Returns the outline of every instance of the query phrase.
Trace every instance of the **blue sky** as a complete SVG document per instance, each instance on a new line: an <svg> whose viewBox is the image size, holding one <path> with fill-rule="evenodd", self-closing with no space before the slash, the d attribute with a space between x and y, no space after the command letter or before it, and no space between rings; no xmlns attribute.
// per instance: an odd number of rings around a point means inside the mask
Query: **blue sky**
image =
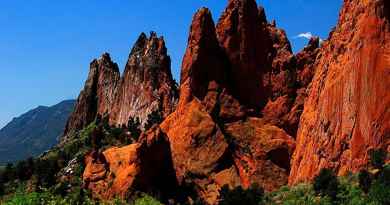
<svg viewBox="0 0 390 205"><path fill-rule="evenodd" d="M127 59L130 49L140 32L148 32L152 30L165 37L169 53L172 59L172 70L176 80L179 75L181 60L185 50L189 27L194 11L203 6L210 8L216 21L226 5L227 0L155 0L151 1L117 0L104 1L98 0L72 0L64 1L42 0L14 0L10 1L0 1L0 120L0 128L13 118L39 105L52 105L66 99L76 98L86 79L89 67L89 62L98 57L104 52L109 52L115 62L117 62L122 70ZM286 30L295 51L300 50L306 43L308 39L295 37L300 34L310 32L325 39L332 27L336 24L342 0L258 0L257 2L265 7L268 20L276 20L277 26Z"/></svg>

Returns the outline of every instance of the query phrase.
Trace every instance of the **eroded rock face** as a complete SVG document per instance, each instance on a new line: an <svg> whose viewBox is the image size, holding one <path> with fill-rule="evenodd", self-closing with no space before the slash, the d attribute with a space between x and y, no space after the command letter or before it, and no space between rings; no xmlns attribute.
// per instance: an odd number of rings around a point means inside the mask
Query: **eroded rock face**
<svg viewBox="0 0 390 205"><path fill-rule="evenodd" d="M240 102L241 104L259 110L266 102L267 95L261 80L263 73L271 67L271 61L268 57L268 54L272 48L272 46L266 26L266 20L263 14L259 15L259 11L255 0L229 0L228 5L220 18L216 28L218 39L221 45L224 49L229 59L231 68L230 73L231 79L230 83L233 87L234 95Z"/></svg>
<svg viewBox="0 0 390 205"><path fill-rule="evenodd" d="M244 115L244 110L236 98L231 95L231 80L230 72L231 68L228 57L220 46L217 38L214 23L210 11L205 8L201 8L194 16L190 31L187 49L183 61L181 74L180 97L178 109L179 111L195 98L199 100L205 107L207 112L214 118L222 118L227 121L242 118Z"/></svg>
<svg viewBox="0 0 390 205"><path fill-rule="evenodd" d="M86 167L83 175L83 179L86 187L91 190L95 198L104 199L112 199L116 197L124 198L133 191L153 192L157 190L161 192L164 196L168 196L172 194L176 187L176 181L173 169L169 145L165 135L158 127L154 127L141 137L140 142L123 147L115 147L108 149L102 153L94 152L86 156L85 161Z"/></svg>
<svg viewBox="0 0 390 205"><path fill-rule="evenodd" d="M141 123L145 123L149 114L155 111L160 112L163 118L170 114L174 110L176 102L177 96L176 86L172 76L170 68L171 64L170 57L168 56L163 37L157 37L156 33L152 32L149 38L144 34L141 34L130 54L123 76L120 81L112 110L110 114L110 123L119 125L127 123L130 117L136 117L140 118Z"/></svg>
<svg viewBox="0 0 390 205"><path fill-rule="evenodd" d="M130 54L123 76L121 78L117 64L111 61L109 54L105 53L99 60L95 60L91 63L89 75L84 88L80 94L74 111L68 121L62 141L66 141L66 139L71 132L79 131L95 120L98 115L109 117L110 124L115 125L126 125L130 117L139 118L142 124L146 123L148 115L155 111L164 118L174 111L177 102L178 94L176 84L172 76L170 68L171 62L166 50L164 39L152 32L149 38L143 33L140 36Z"/></svg>
<svg viewBox="0 0 390 205"><path fill-rule="evenodd" d="M297 147L292 162L292 170L289 180L289 184L294 184L312 179L322 168L333 168L340 176L350 171L355 172L366 166L369 158L368 154L369 150L379 148L389 151L390 131L390 96L387 91L390 86L390 76L389 72L390 64L390 31L389 14L390 7L387 0L367 0L363 1L355 0L345 0L338 24L327 42L323 44L318 61L315 63L316 71L301 119L297 139Z"/></svg>
<svg viewBox="0 0 390 205"><path fill-rule="evenodd" d="M235 12L242 11L242 30L233 29L225 32L226 44L221 43L221 35L217 35L209 10L202 8L194 16L190 32L187 49L183 61L179 103L174 113L168 116L160 126L169 138L173 162L179 184L188 183L193 184L199 196L210 204L216 204L220 188L226 184L233 188L239 186L247 188L254 183L260 184L268 190L274 190L287 183L289 172L289 161L295 145L294 139L287 134L281 129L260 118L248 118L248 115L261 114L252 108L260 108L260 104L254 105L252 100L260 96L265 103L267 99L266 95L262 95L261 88L257 87L250 99L237 94L235 89L242 89L237 86L250 86L248 85L236 85L233 69L244 70L241 74L246 73L245 69L258 69L262 71L260 67L250 67L257 63L252 61L252 65L247 65L243 59L234 59L234 55L251 56L252 60L257 60L252 53L256 44L246 44L246 38L250 38L261 27L266 29L266 38L271 40L266 23L258 24L249 22L247 12L254 12L242 7L255 7L254 14L257 20L266 18L258 13L255 1L230 1L229 5L218 25L221 33L224 26L232 26L228 16ZM262 74L248 73L249 83L262 84ZM229 44L234 41L242 46L242 50L230 50ZM279 44L291 51L287 40L277 37ZM243 40L237 33L246 29L252 29ZM241 94L245 94L247 90L241 90ZM241 78L239 82L248 82ZM262 42L261 37L256 40Z"/></svg>
<svg viewBox="0 0 390 205"><path fill-rule="evenodd" d="M65 130L64 134L65 138L71 132L77 131L85 127L95 119L97 114L101 114L102 115L111 111L112 106L114 99L116 88L118 84L120 76L119 68L116 63L112 62L109 54L105 52L100 59L95 60L91 62L89 75L84 87L79 96L77 101L73 112L68 120Z"/></svg>
<svg viewBox="0 0 390 205"><path fill-rule="evenodd" d="M216 169L220 160L227 150L228 145L220 129L207 112L205 107L201 105L199 101L195 99L184 108L188 111L181 113L173 113L161 124L162 130L168 135L171 147L173 161L179 183L181 183L186 176L186 175L207 176Z"/></svg>
<svg viewBox="0 0 390 205"><path fill-rule="evenodd" d="M257 184L264 188L267 191L273 191L286 184L288 178L290 167L290 157L292 154L295 147L295 140L278 127L266 123L265 120L257 118L250 118L245 121L226 124L226 135L234 151L233 157L235 166L238 168L243 187L248 188L253 184Z"/></svg>
<svg viewBox="0 0 390 205"><path fill-rule="evenodd" d="M291 47L284 31L276 28L272 25L268 26L274 45L273 56L274 54L272 70L264 75L263 80L270 95L268 102L262 111L262 114L267 121L285 130L290 135L294 137L296 136L297 131L301 114L303 112L304 104L307 94L307 89L314 75L315 69L314 64L319 51L319 38L317 37L310 40L308 44L302 51L295 55L292 54Z"/></svg>

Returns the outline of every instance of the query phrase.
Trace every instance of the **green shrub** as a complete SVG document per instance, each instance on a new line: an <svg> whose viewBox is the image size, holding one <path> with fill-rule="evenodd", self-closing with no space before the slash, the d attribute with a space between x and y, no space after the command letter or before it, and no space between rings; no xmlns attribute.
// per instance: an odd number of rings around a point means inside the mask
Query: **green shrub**
<svg viewBox="0 0 390 205"><path fill-rule="evenodd" d="M134 205L161 205L163 204L159 202L159 201L152 197L148 195L143 194L145 195L143 195L139 198L134 201Z"/></svg>
<svg viewBox="0 0 390 205"><path fill-rule="evenodd" d="M258 205L263 204L263 197L264 193L263 189L256 184L255 184L250 187L250 188L246 190L241 187L236 187L235 189L231 190L228 185L226 185L221 189L220 194L220 205L235 205L239 204L252 205Z"/></svg>
<svg viewBox="0 0 390 205"><path fill-rule="evenodd" d="M147 121L144 127L144 128L145 131L149 130L152 126L156 124L160 124L162 121L163 120L162 115L159 111L154 111L148 115Z"/></svg>
<svg viewBox="0 0 390 205"><path fill-rule="evenodd" d="M390 203L390 187L384 184L377 181L373 183L369 192L369 198L370 204L375 205L389 205Z"/></svg>
<svg viewBox="0 0 390 205"><path fill-rule="evenodd" d="M265 203L268 205L274 204L293 205L313 205L326 204L328 203L324 203L330 201L327 199L322 199L316 196L314 191L311 185L301 184L290 188L288 187L283 187L278 191L271 193L266 197L267 202Z"/></svg>
<svg viewBox="0 0 390 205"><path fill-rule="evenodd" d="M333 201L334 204L338 203L336 204L343 205L366 205L367 201L364 192L359 188L358 184L354 183L354 181L349 178L342 180L344 178L341 178L338 189L337 197L337 201Z"/></svg>
<svg viewBox="0 0 390 205"><path fill-rule="evenodd" d="M371 186L372 180L370 173L366 170L362 170L359 174L358 176L359 180L359 186L365 193L369 193L368 192Z"/></svg>
<svg viewBox="0 0 390 205"><path fill-rule="evenodd" d="M4 183L0 182L0 197L4 195L5 194L5 190Z"/></svg>
<svg viewBox="0 0 390 205"><path fill-rule="evenodd" d="M3 175L3 179L5 182L9 181L14 180L16 176L15 169L12 163L8 163L5 168L4 171Z"/></svg>
<svg viewBox="0 0 390 205"><path fill-rule="evenodd" d="M47 159L39 159L35 162L34 173L37 177L38 181L38 185L39 184L44 187L50 187L54 185L56 181L56 175L60 168L57 163L58 159L56 158L49 158Z"/></svg>
<svg viewBox="0 0 390 205"><path fill-rule="evenodd" d="M373 150L370 154L370 162L373 167L377 169L382 169L385 163L386 156L386 152L382 149L377 149L379 150Z"/></svg>
<svg viewBox="0 0 390 205"><path fill-rule="evenodd" d="M130 133L131 133L131 137L132 137L134 141L138 141L138 139L141 133L141 128L140 130L141 124L139 118L135 118L135 119L130 117L128 123L127 122L127 127Z"/></svg>
<svg viewBox="0 0 390 205"><path fill-rule="evenodd" d="M338 188L339 183L337 178L333 171L329 169L322 169L319 174L319 175L315 177L313 187L314 191L318 194L320 194L323 196L327 196L334 200L335 199L336 199Z"/></svg>
<svg viewBox="0 0 390 205"><path fill-rule="evenodd" d="M388 187L390 187L390 165L386 165L381 171L378 178L378 182L383 184Z"/></svg>

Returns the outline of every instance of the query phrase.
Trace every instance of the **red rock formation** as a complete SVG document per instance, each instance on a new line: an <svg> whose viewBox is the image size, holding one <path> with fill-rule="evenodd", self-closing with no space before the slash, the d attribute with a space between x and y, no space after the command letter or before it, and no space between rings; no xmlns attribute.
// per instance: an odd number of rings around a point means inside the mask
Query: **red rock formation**
<svg viewBox="0 0 390 205"><path fill-rule="evenodd" d="M249 187L253 184L258 184L268 191L276 190L287 183L290 167L290 157L292 154L295 147L295 140L278 127L267 124L265 120L256 118L249 118L248 120L226 124L226 135L234 146L234 152L233 157L235 164L239 171L239 174L243 187Z"/></svg>
<svg viewBox="0 0 390 205"><path fill-rule="evenodd" d="M263 73L271 67L271 62L268 55L272 47L266 26L266 20L264 16L257 8L255 0L229 0L228 6L220 18L216 30L220 44L224 49L229 59L231 66L230 75L231 79L230 83L234 90L234 95L242 104L252 108L260 109L266 102L267 96L261 81Z"/></svg>
<svg viewBox="0 0 390 205"><path fill-rule="evenodd" d="M86 187L92 190L93 196L100 199L112 199L116 197L123 198L133 190L148 192L158 190L165 196L169 196L174 190L177 183L173 174L169 145L165 136L158 127L154 127L147 133L142 136L140 142L119 148L115 147L108 149L102 153L93 152L86 156L85 161L86 167L83 174L83 179Z"/></svg>
<svg viewBox="0 0 390 205"><path fill-rule="evenodd" d="M308 45L300 52L295 57L292 53L290 44L284 31L273 26L274 25L269 25L270 34L274 43L273 58L273 63L272 70L264 74L263 80L270 95L268 102L262 111L263 116L267 121L284 129L289 134L295 138L301 114L302 113L305 99L307 95L306 90L314 75L314 66L313 66L319 50L319 38L314 38L310 40Z"/></svg>
<svg viewBox="0 0 390 205"><path fill-rule="evenodd" d="M62 141L65 141L69 134L72 132L80 130L92 122L98 114L102 116L107 115L112 125L126 125L130 117L139 118L143 124L145 123L149 114L156 111L164 118L174 110L176 105L178 96L177 89L170 70L171 63L162 37L158 38L156 34L152 32L149 39L142 33L131 52L130 56L123 75L121 79L117 64L113 63L110 58L109 54L103 54L102 58L98 60L94 60L91 64L90 72L84 88L80 94L74 111L68 121Z"/></svg>
<svg viewBox="0 0 390 205"><path fill-rule="evenodd" d="M297 139L297 147L292 162L292 170L289 180L289 184L294 184L312 179L322 168L333 168L340 176L350 171L355 172L367 166L369 150L379 148L389 150L390 132L390 96L387 91L390 86L390 55L389 51L390 45L390 6L388 0L345 0L340 16L339 23L321 49L318 60L315 64L316 70L309 95L307 99L300 123Z"/></svg>
<svg viewBox="0 0 390 205"><path fill-rule="evenodd" d="M179 183L188 175L209 176L217 167L219 162L227 150L228 146L219 127L207 113L205 107L201 105L199 101L195 99L185 107L186 112L180 113L176 112L171 115L161 124L162 130L166 133L169 138L172 154L173 163Z"/></svg>
<svg viewBox="0 0 390 205"><path fill-rule="evenodd" d="M65 130L64 135L65 137L72 132L77 131L81 129L86 126L94 120L97 114L103 114L111 111L111 106L112 106L116 88L120 77L119 69L116 63L113 63L108 53L104 53L100 59L92 61L90 65L90 71L86 82L84 88L81 92L76 103L74 111L68 120Z"/></svg>
<svg viewBox="0 0 390 205"><path fill-rule="evenodd" d="M175 84L170 70L171 62L166 50L164 39L161 37L158 38L156 34L152 32L149 38L144 34L141 34L131 52L122 78L118 87L114 105L110 114L110 124L127 124L130 117L139 117L142 123L146 122L148 115L154 111L159 111L164 118L173 111L175 107L177 96Z"/></svg>
<svg viewBox="0 0 390 205"><path fill-rule="evenodd" d="M206 108L207 112L215 117L221 116L224 120L230 120L240 118L244 115L243 110L238 101L232 97L229 85L230 79L230 66L229 61L223 50L219 45L216 34L214 23L210 11L204 7L198 11L194 16L190 31L187 49L183 59L181 75L180 98L178 110L195 98L201 101Z"/></svg>
<svg viewBox="0 0 390 205"><path fill-rule="evenodd" d="M269 190L273 190L287 183L289 168L289 161L294 145L294 139L277 127L269 124L264 120L256 118L247 119L247 114L252 114L251 110L246 109L252 105L236 94L234 89L236 89L232 70L233 65L229 56L233 52L221 47L217 39L215 28L209 11L203 7L194 16L191 27L187 50L183 60L179 103L177 109L160 125L162 130L168 136L172 153L173 164L179 184L190 182L194 184L199 195L210 204L216 204L220 187L227 184L233 187L241 185L247 188L253 183L257 183ZM247 74L251 81L261 84L262 76L251 75ZM230 9L236 9L249 12L239 6L227 9L224 13L230 13ZM251 52L251 47L243 49L243 52ZM234 41L246 41L239 38ZM256 11L255 16L259 17L255 6ZM246 2L252 6L253 2ZM251 26L259 27L255 23ZM247 90L241 90L243 94Z"/></svg>
<svg viewBox="0 0 390 205"><path fill-rule="evenodd" d="M168 183L183 185L191 183L198 195L209 204L216 204L220 189L223 185L248 187L255 182L270 192L289 182L291 184L310 179L323 167L334 168L339 174L358 170L367 164L367 154L370 149L379 147L389 150L390 121L389 116L390 99L385 90L389 87L390 47L390 7L386 0L345 0L339 23L329 40L319 49L319 38L312 38L306 48L295 56L292 52L290 44L283 30L276 28L276 23L268 24L263 7L258 9L255 0L230 0L216 28L208 9L202 8L194 16L182 67L179 103L175 109L175 88L169 68L170 63L163 40L152 33L151 38L141 35L130 55L124 75L120 82L111 108L99 107L96 112L110 111L110 122L114 124L125 124L129 117L140 117L144 122L148 113L156 110L161 111L166 120L142 137L140 142L125 147L106 150L102 155L86 157L87 167L83 177L88 187L97 193L98 197L111 198L117 195L123 196L129 188L147 190L153 188L162 189L162 183L157 177L176 175ZM296 145L294 139L299 126ZM291 162L292 152L295 158Z"/></svg>

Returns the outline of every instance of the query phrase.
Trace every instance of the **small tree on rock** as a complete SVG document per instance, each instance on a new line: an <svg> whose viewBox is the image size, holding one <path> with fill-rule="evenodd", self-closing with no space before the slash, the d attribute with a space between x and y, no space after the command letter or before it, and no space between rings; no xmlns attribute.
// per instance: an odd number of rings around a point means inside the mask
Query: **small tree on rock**
<svg viewBox="0 0 390 205"><path fill-rule="evenodd" d="M319 174L319 175L315 177L313 187L316 193L324 196L328 196L332 199L336 199L339 185L337 177L331 169L322 169Z"/></svg>
<svg viewBox="0 0 390 205"><path fill-rule="evenodd" d="M144 127L145 132L146 131L148 130L156 124L160 124L161 123L163 119L161 113L158 111L154 111L148 115L148 118L146 123Z"/></svg>
<svg viewBox="0 0 390 205"><path fill-rule="evenodd" d="M370 189L372 181L372 179L370 174L367 170L363 170L359 173L358 177L359 183L359 187L366 193L368 193Z"/></svg>
<svg viewBox="0 0 390 205"><path fill-rule="evenodd" d="M372 166L377 169L382 169L385 163L386 156L386 152L382 149L377 149L379 150L375 150L371 151L370 156L370 161Z"/></svg>
<svg viewBox="0 0 390 205"><path fill-rule="evenodd" d="M248 189L244 189L241 187L237 187L231 190L228 185L223 186L220 192L220 205L240 205L238 204L247 205L259 205L263 204L263 198L264 192L262 188L256 184L254 184Z"/></svg>
<svg viewBox="0 0 390 205"><path fill-rule="evenodd" d="M141 128L140 130L141 124L139 118L134 118L130 117L127 124L128 129L131 135L131 138L136 141L137 141L141 133Z"/></svg>

